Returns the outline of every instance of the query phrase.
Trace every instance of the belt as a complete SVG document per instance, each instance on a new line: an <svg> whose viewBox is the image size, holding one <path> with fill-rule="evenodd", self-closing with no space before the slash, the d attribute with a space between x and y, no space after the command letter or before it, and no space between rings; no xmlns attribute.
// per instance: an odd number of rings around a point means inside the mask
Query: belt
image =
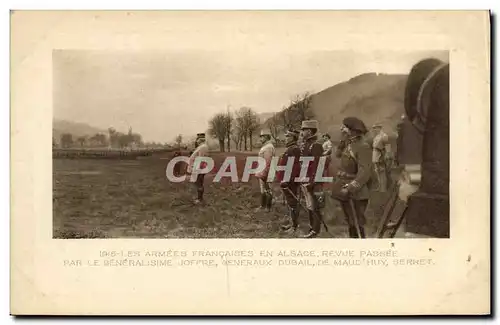
<svg viewBox="0 0 500 325"><path fill-rule="evenodd" d="M352 178L352 179L356 178L357 175L356 174L352 174L342 171L338 171L337 173L337 177L344 178Z"/></svg>

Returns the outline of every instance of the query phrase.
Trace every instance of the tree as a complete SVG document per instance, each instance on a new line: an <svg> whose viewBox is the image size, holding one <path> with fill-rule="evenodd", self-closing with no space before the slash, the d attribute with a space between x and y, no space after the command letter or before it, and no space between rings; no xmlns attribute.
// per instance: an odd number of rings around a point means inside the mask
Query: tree
<svg viewBox="0 0 500 325"><path fill-rule="evenodd" d="M313 118L314 116L312 109L312 97L309 92L305 92L305 93L294 96L290 101L289 107L283 107L280 116L281 114L282 125L284 129L296 128L300 128L302 121Z"/></svg>
<svg viewBox="0 0 500 325"><path fill-rule="evenodd" d="M239 149L241 152L242 148L243 143L245 152L247 149L247 131L246 118L245 116L248 108L242 107L235 114L235 127L234 129L236 133L237 137L237 141L239 145Z"/></svg>
<svg viewBox="0 0 500 325"><path fill-rule="evenodd" d="M233 124L233 127L231 132L230 133L231 140L235 143L235 146L237 150L241 150L242 138L242 133L241 129L238 124Z"/></svg>
<svg viewBox="0 0 500 325"><path fill-rule="evenodd" d="M106 137L104 134L100 133L96 133L89 139L92 143L93 146L105 146L107 141Z"/></svg>
<svg viewBox="0 0 500 325"><path fill-rule="evenodd" d="M231 136L233 120L233 116L228 107L227 110L226 117L225 115L226 127L226 131L227 147L227 151L230 152L231 150Z"/></svg>
<svg viewBox="0 0 500 325"><path fill-rule="evenodd" d="M250 151L253 147L253 137L256 131L259 129L260 125L259 120L257 115L251 108L247 107L241 107L239 111L236 112L236 123L241 133L242 138L244 145L244 151L248 150L247 144L247 140L250 140Z"/></svg>
<svg viewBox="0 0 500 325"><path fill-rule="evenodd" d="M182 134L178 134L175 138L175 140L174 141L177 148L178 149L180 150L183 139L183 138Z"/></svg>
<svg viewBox="0 0 500 325"><path fill-rule="evenodd" d="M108 127L109 139L109 143L111 147L116 147L118 144L117 130L112 127L110 127L109 129Z"/></svg>
<svg viewBox="0 0 500 325"><path fill-rule="evenodd" d="M72 134L68 133L63 133L61 136L61 146L64 148L68 148L72 146L73 142L73 138Z"/></svg>
<svg viewBox="0 0 500 325"><path fill-rule="evenodd" d="M292 99L292 107L293 107L296 114L297 120L297 122L302 122L302 121L313 117L312 111L311 110L312 98L308 91L302 94L296 95L294 99Z"/></svg>
<svg viewBox="0 0 500 325"><path fill-rule="evenodd" d="M248 134L250 142L250 150L253 150L253 137L255 133L259 130L260 126L259 120L257 114L251 110L250 111L248 118Z"/></svg>
<svg viewBox="0 0 500 325"><path fill-rule="evenodd" d="M117 140L118 147L122 149L128 147L128 145L130 144L130 140L132 138L127 134L122 133L120 132L116 132L115 137Z"/></svg>
<svg viewBox="0 0 500 325"><path fill-rule="evenodd" d="M279 141L278 137L281 129L280 124L280 120L279 115L278 113L274 113L271 118L267 121L267 125L270 131L272 137L275 142L278 143Z"/></svg>
<svg viewBox="0 0 500 325"><path fill-rule="evenodd" d="M85 147L84 146L87 140L87 136L81 136L77 138L77 142L79 143L81 147Z"/></svg>
<svg viewBox="0 0 500 325"><path fill-rule="evenodd" d="M212 117L209 122L209 128L208 133L213 137L217 139L219 143L219 148L221 152L225 152L225 140L229 131L227 128L228 124L227 122L227 118L225 113L218 113Z"/></svg>

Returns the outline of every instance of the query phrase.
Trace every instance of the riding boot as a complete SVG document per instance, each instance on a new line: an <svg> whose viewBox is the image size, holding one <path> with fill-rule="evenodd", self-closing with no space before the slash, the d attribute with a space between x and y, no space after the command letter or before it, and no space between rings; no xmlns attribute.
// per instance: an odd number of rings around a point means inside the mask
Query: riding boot
<svg viewBox="0 0 500 325"><path fill-rule="evenodd" d="M261 193L261 201L260 208L265 208L266 205L267 197L265 193Z"/></svg>
<svg viewBox="0 0 500 325"><path fill-rule="evenodd" d="M260 201L260 205L255 211L257 212L263 210L266 206L267 199L267 195L265 193L261 193Z"/></svg>
<svg viewBox="0 0 500 325"><path fill-rule="evenodd" d="M304 238L316 238L319 232L317 225L316 226L317 221L315 221L315 218L318 216L315 216L313 211L309 210L308 213L309 214L310 230L308 234L303 237Z"/></svg>
<svg viewBox="0 0 500 325"><path fill-rule="evenodd" d="M273 198L272 194L269 193L265 196L267 197L266 202L266 207L267 211L271 211Z"/></svg>
<svg viewBox="0 0 500 325"><path fill-rule="evenodd" d="M357 233L355 227L350 226L348 229L349 237L350 238L358 238Z"/></svg>
<svg viewBox="0 0 500 325"><path fill-rule="evenodd" d="M319 234L321 232L321 228L323 220L323 217L319 209L318 209L313 213L316 215L313 215L314 225L314 231Z"/></svg>
<svg viewBox="0 0 500 325"><path fill-rule="evenodd" d="M291 219L291 223L284 225L281 226L281 229L284 230L289 230L291 229L296 230L298 226L298 212L296 208L289 208L289 214Z"/></svg>
<svg viewBox="0 0 500 325"><path fill-rule="evenodd" d="M362 226L358 227L360 228L360 232L361 238L364 238L362 239L366 238L365 235L364 227Z"/></svg>

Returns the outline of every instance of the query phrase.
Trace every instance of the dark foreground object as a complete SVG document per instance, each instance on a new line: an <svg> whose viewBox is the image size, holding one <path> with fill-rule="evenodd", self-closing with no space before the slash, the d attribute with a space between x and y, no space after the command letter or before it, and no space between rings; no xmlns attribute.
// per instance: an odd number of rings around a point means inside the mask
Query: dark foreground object
<svg viewBox="0 0 500 325"><path fill-rule="evenodd" d="M403 154L397 159L403 164L410 165L414 164L421 165L421 183L418 191L410 196L405 217L406 221L406 231L422 235L441 238L450 238L449 209L449 65L434 59L428 59L417 63L412 69L408 79L405 102L405 108L408 119L411 123L403 123L402 137L407 137L401 143L416 142L416 149L421 144L421 158Z"/></svg>

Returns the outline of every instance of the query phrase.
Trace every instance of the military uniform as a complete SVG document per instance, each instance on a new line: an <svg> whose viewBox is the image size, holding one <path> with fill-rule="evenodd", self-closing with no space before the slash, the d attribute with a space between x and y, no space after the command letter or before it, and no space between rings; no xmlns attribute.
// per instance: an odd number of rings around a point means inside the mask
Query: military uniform
<svg viewBox="0 0 500 325"><path fill-rule="evenodd" d="M255 175L259 180L260 189L261 197L261 204L259 210L266 208L269 212L271 210L273 197L271 188L267 180L270 168L272 158L275 156L275 148L270 139L264 143L260 150L258 154L259 157L264 158L266 165L263 171ZM270 137L270 132L262 130L260 135Z"/></svg>
<svg viewBox="0 0 500 325"><path fill-rule="evenodd" d="M291 220L291 224L282 226L283 231L291 229L294 231L298 228L298 219L299 213L297 200L298 196L299 183L295 180L300 174L300 160L301 151L297 143L298 132L292 131L286 131L285 137L292 139L286 143L286 150L280 157L278 165L282 167L287 166L290 159L293 159L293 163L289 175L287 175L285 171L281 171L277 173L277 177L284 194L289 213ZM285 176L289 177L288 180Z"/></svg>
<svg viewBox="0 0 500 325"><path fill-rule="evenodd" d="M328 177L329 176L329 170L331 162L332 157L333 145L329 135L325 133L324 138L327 140L325 140L322 145L323 149L323 154L326 158L325 163L325 167L324 176Z"/></svg>
<svg viewBox="0 0 500 325"><path fill-rule="evenodd" d="M182 164L178 163L176 164L175 164L173 172L176 177L177 175L177 177L181 175L181 165ZM179 151L175 151L173 157L174 158L181 156L181 152Z"/></svg>
<svg viewBox="0 0 500 325"><path fill-rule="evenodd" d="M315 181L318 165L323 153L323 148L321 144L318 140L318 136L315 134L304 139L303 147L301 151L301 157L312 157L313 161L308 165L307 176L308 180L301 183L301 190L304 196L307 210L308 210L310 229L309 233L304 237L311 238L316 237L320 232L321 228L322 216L320 210L320 203L316 194L316 191L321 188L321 184ZM302 129L318 129L318 122L315 120L307 120L302 122Z"/></svg>
<svg viewBox="0 0 500 325"><path fill-rule="evenodd" d="M323 155L328 156L330 156L332 153L333 144L329 138L327 138L323 144L322 146L323 148Z"/></svg>
<svg viewBox="0 0 500 325"><path fill-rule="evenodd" d="M386 148L390 147L389 139L388 135L381 130L373 138L372 146L373 150L372 155L372 161L374 168L375 174L377 175L378 189L381 192L386 192L388 187L388 180L389 176L388 173L387 156L389 152ZM377 124L373 126L374 129L381 128L381 124Z"/></svg>
<svg viewBox="0 0 500 325"><path fill-rule="evenodd" d="M372 178L372 152L371 145L362 137L367 131L363 122L356 118L345 118L343 124L350 130L356 132L346 140L343 140L336 151L336 155L340 160L339 170L332 185L332 197L340 202L348 225L349 238L358 238L354 220L355 216L352 206L354 207L360 229L361 237L365 239L364 226L366 222L365 217L365 211L368 203Z"/></svg>
<svg viewBox="0 0 500 325"><path fill-rule="evenodd" d="M196 142L198 143L201 142L190 156L187 170L188 174L197 174L195 183L194 183L197 194L197 198L194 203L199 203L203 201L204 187L204 181L205 173L198 173L200 169L206 168L206 162L201 162L200 166L195 166L195 159L198 157L204 157L208 156L209 148L205 141L205 133L198 133Z"/></svg>

